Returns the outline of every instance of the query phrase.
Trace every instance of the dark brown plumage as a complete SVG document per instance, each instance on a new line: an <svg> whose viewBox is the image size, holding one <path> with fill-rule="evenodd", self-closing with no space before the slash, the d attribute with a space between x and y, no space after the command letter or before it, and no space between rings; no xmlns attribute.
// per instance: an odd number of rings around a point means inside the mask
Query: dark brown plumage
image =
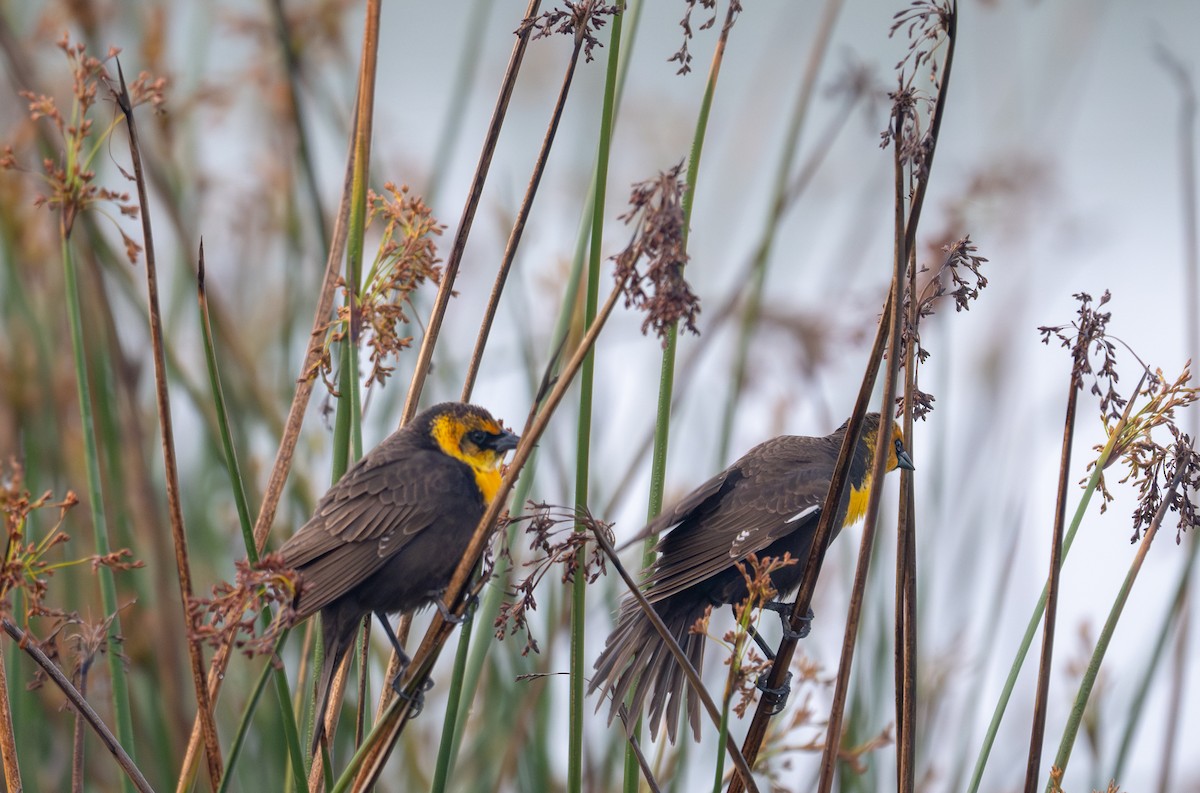
<svg viewBox="0 0 1200 793"><path fill-rule="evenodd" d="M443 403L425 411L361 458L321 499L312 518L279 549L286 564L300 572L300 589L294 605L299 619L321 611L324 661L316 702L317 724L314 729L313 750L319 746L332 680L364 616L375 612L390 633L386 614L415 610L440 598L500 481L500 465L506 451L515 448L518 439L481 408L461 403Z"/></svg>
<svg viewBox="0 0 1200 793"><path fill-rule="evenodd" d="M694 667L701 670L705 637L688 632L709 606L737 603L747 598L746 584L735 564L752 554L779 559L787 552L799 562L772 573L772 584L781 595L798 587L845 431L845 425L826 437L781 436L762 443L643 528L634 540L670 530L657 544L658 559L645 571L643 591ZM649 725L654 736L665 714L668 737L674 742L686 679L679 665L631 595L621 605L618 622L596 664L590 692L605 686L611 695L610 720L632 690L631 724L641 712L646 699L650 698ZM870 464L880 423L878 414L868 414L848 472L851 489L846 516L837 531L862 517L870 487ZM887 469L913 468L896 425ZM687 710L694 735L699 741L701 712L697 693L688 686Z"/></svg>

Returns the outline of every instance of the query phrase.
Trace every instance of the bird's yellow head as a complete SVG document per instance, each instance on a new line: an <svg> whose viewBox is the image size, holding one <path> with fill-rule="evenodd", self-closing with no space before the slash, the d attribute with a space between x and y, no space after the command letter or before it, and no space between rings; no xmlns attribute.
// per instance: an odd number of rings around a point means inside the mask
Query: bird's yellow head
<svg viewBox="0 0 1200 793"><path fill-rule="evenodd" d="M858 483L851 482L851 494L844 523L847 527L861 519L865 512L872 482L872 463L880 428L880 415L875 413L865 415L860 447L865 449L867 464L863 480ZM915 470L912 460L905 447L903 432L898 423L891 421L892 442L889 447L886 468L888 472L900 468L908 470Z"/></svg>
<svg viewBox="0 0 1200 793"><path fill-rule="evenodd" d="M443 453L470 465L485 502L490 502L497 492L501 480L500 467L507 452L516 448L520 437L507 431L485 410L476 406L462 403L447 403L434 409L429 431Z"/></svg>
<svg viewBox="0 0 1200 793"><path fill-rule="evenodd" d="M899 468L907 470L915 470L912 460L905 447L903 431L897 422L891 421L892 442L889 448L886 471L889 472ZM867 414L864 420L864 426L861 444L864 443L872 457L878 440L880 419L878 414Z"/></svg>

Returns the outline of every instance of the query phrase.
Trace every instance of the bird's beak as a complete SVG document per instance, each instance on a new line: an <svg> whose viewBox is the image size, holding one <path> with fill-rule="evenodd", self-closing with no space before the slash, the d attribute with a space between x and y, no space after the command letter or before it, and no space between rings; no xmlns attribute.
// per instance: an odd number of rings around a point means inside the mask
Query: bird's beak
<svg viewBox="0 0 1200 793"><path fill-rule="evenodd" d="M915 467L910 456L906 450L900 450L897 454L897 467L906 470L915 471Z"/></svg>
<svg viewBox="0 0 1200 793"><path fill-rule="evenodd" d="M516 448L521 438L512 432L504 431L501 435L497 436L492 442L492 448L497 452L501 454Z"/></svg>

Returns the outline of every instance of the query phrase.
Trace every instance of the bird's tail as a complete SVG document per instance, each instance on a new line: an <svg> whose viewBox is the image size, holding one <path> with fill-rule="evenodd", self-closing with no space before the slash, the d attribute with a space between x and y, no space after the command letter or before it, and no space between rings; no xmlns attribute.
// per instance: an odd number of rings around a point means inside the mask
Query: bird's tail
<svg viewBox="0 0 1200 793"><path fill-rule="evenodd" d="M635 601L628 599L622 604L617 626L607 640L606 647L594 665L596 672L589 687L589 694L602 687L608 690L612 700L608 719L610 724L631 690L633 694L627 727L631 730L649 697L649 723L652 736L656 736L665 712L667 734L671 742L675 743L680 709L686 687L688 718L696 740L700 738L700 706L698 693L688 683L685 674L664 640ZM659 615L693 667L701 672L705 635L690 632L691 628L703 614L703 609L664 609L662 604L656 604Z"/></svg>
<svg viewBox="0 0 1200 793"><path fill-rule="evenodd" d="M313 757L317 756L320 750L321 739L324 735L326 715L329 705L334 678L349 647L353 644L356 630L361 621L358 617L332 608L327 608L321 612L324 657L315 700L315 720L311 748Z"/></svg>

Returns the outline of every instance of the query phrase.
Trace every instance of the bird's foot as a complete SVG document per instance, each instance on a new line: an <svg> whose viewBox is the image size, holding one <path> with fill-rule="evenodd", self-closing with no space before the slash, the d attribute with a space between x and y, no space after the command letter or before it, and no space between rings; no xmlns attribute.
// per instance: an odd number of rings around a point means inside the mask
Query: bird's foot
<svg viewBox="0 0 1200 793"><path fill-rule="evenodd" d="M790 692L790 686L791 672L787 672L784 682L778 688L767 688L766 672L759 676L755 684L756 688L763 692L763 702L768 716L772 716L782 712L786 705Z"/></svg>
<svg viewBox="0 0 1200 793"><path fill-rule="evenodd" d="M783 632L782 636L786 639L800 640L805 638L809 635L811 624L814 614L811 608L807 611L806 616L802 618L802 624L798 632L791 629L790 618L794 604L778 601L770 601L764 604L762 608L773 611L779 614L781 620Z"/></svg>
<svg viewBox="0 0 1200 793"><path fill-rule="evenodd" d="M392 678L391 687L397 697L410 703L410 718L418 716L424 708L424 694L433 687L433 680L428 678L424 680L419 688L414 694L410 695L405 691L402 681L408 665L404 664Z"/></svg>

